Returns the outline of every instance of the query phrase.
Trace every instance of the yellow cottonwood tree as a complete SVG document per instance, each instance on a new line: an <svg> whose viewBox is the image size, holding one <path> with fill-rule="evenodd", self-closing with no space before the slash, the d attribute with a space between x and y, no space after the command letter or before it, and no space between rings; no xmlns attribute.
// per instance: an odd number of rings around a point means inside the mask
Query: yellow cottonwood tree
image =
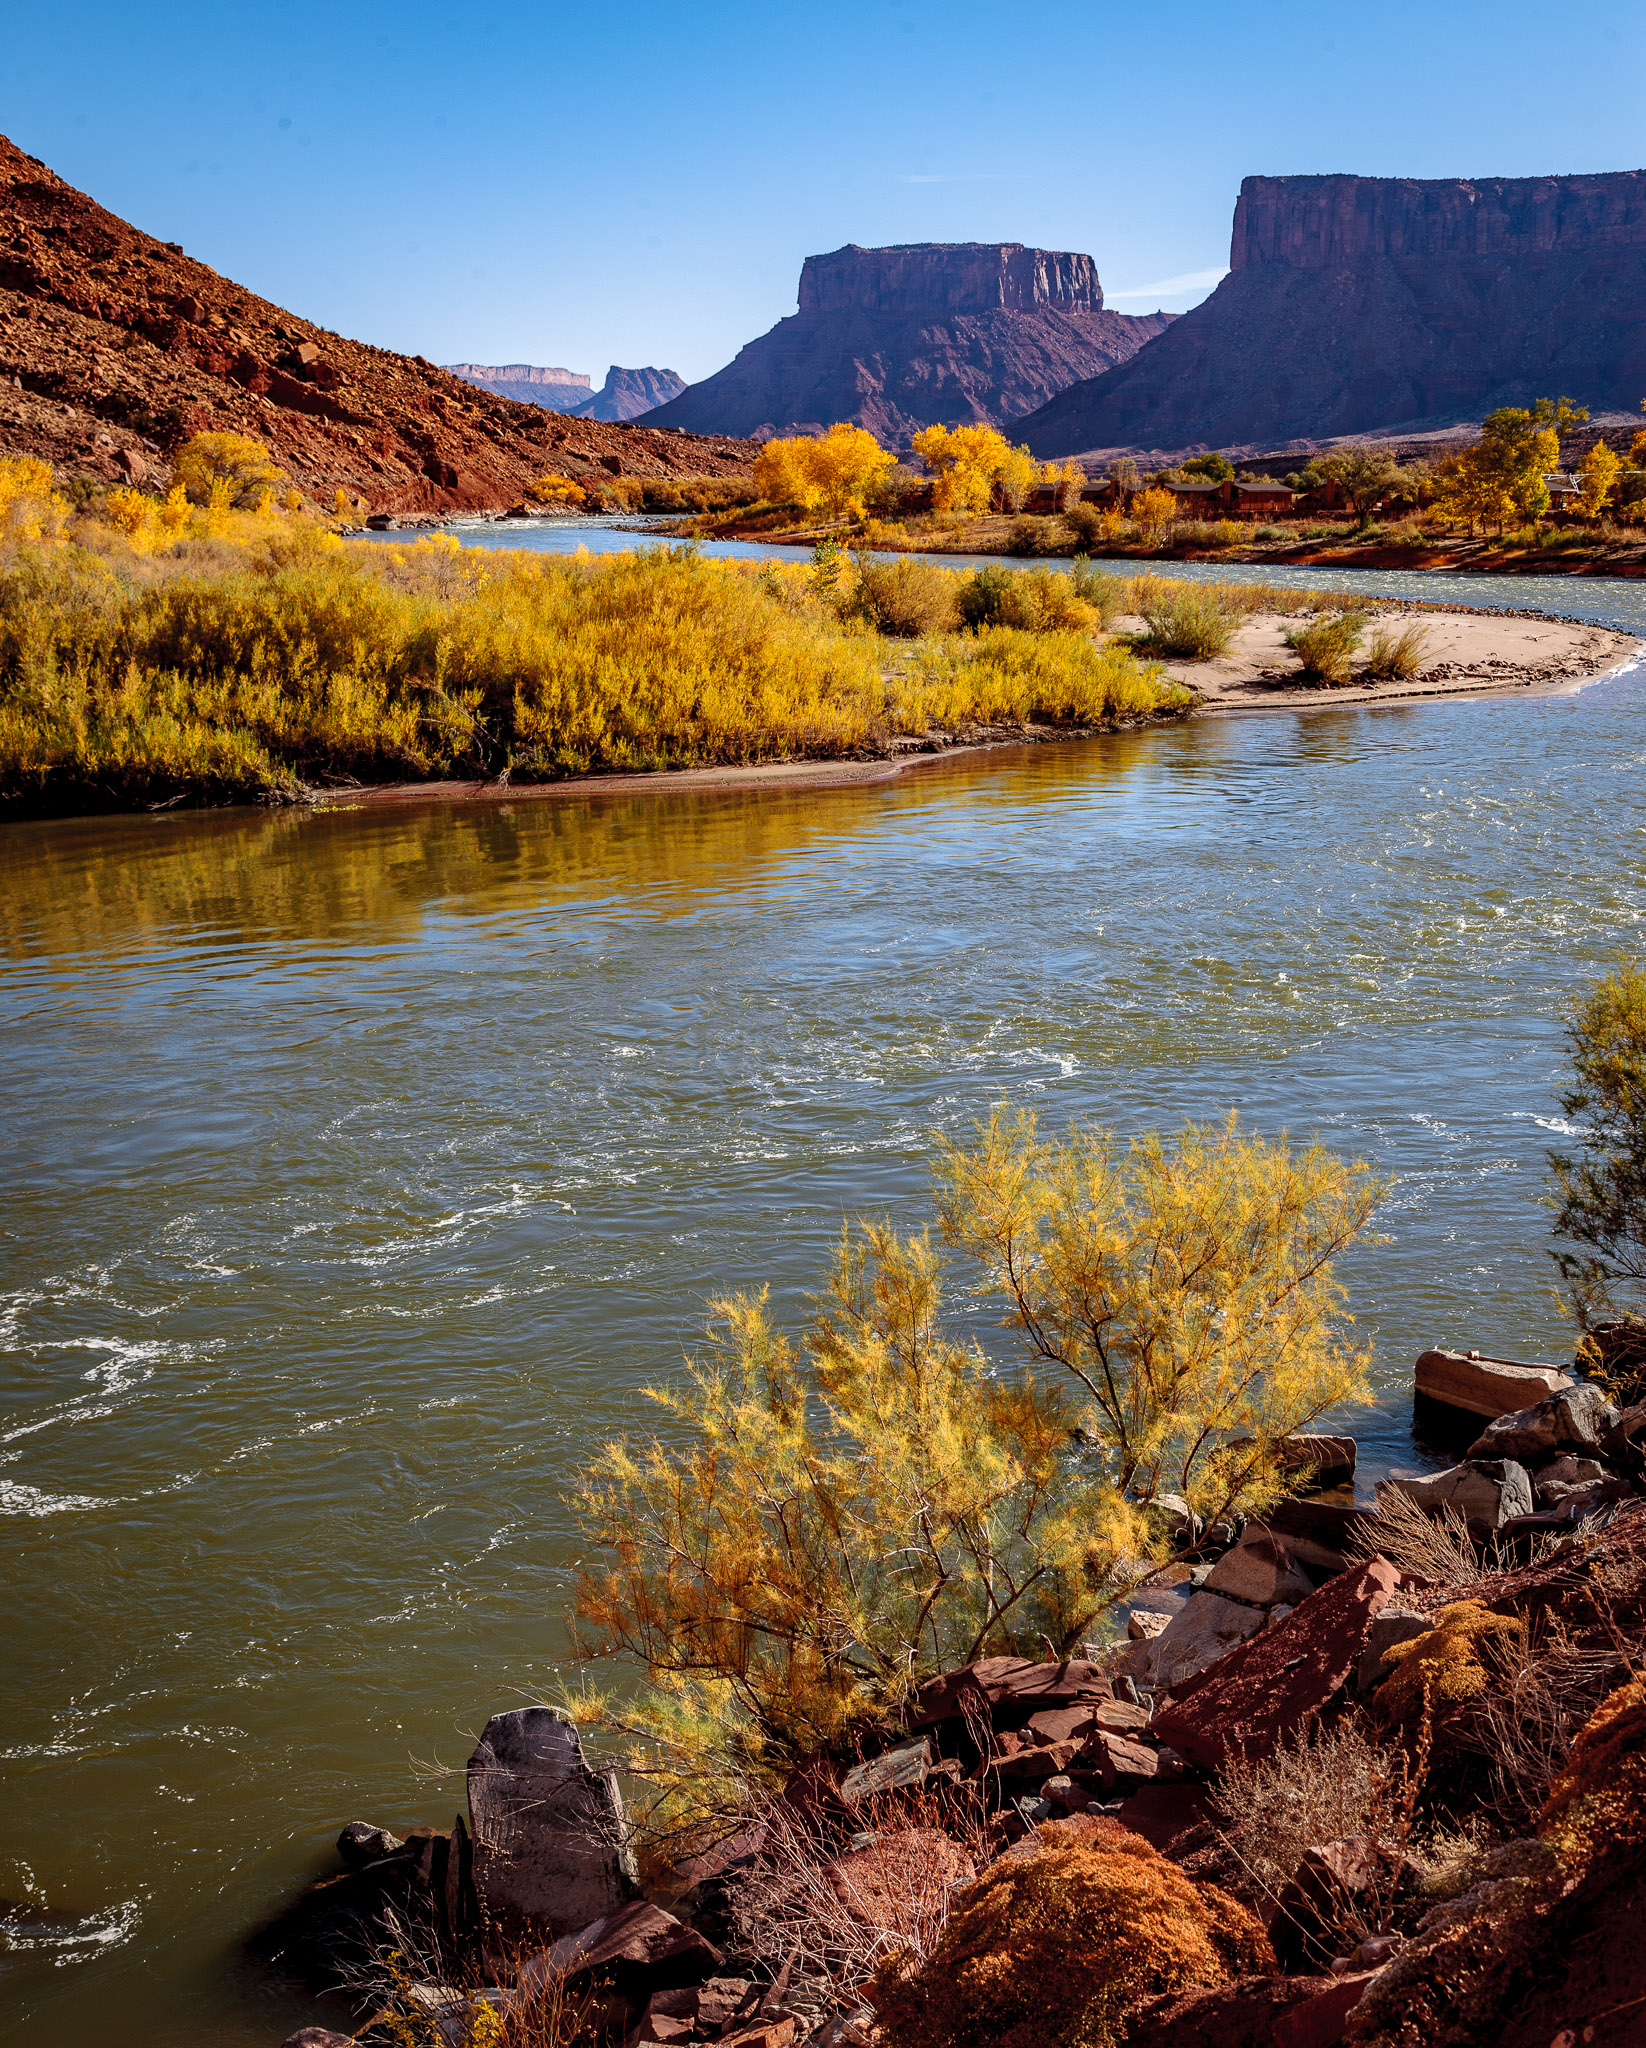
<svg viewBox="0 0 1646 2048"><path fill-rule="evenodd" d="M822 508L835 518L862 517L868 495L895 460L866 429L837 421L821 437L777 437L765 443L756 459L753 481L762 498L775 503L792 503L807 511Z"/></svg>
<svg viewBox="0 0 1646 2048"><path fill-rule="evenodd" d="M1611 498L1622 465L1619 458L1603 440L1596 440L1578 468L1584 513L1591 518L1597 518Z"/></svg>
<svg viewBox="0 0 1646 2048"><path fill-rule="evenodd" d="M994 483L1015 453L1000 432L988 426L964 425L951 429L934 424L913 437L913 451L920 455L934 475L934 507L941 511L987 511Z"/></svg>
<svg viewBox="0 0 1646 2048"><path fill-rule="evenodd" d="M269 498L275 485L285 480L287 473L276 464L265 445L253 438L223 431L197 434L179 451L174 464L174 480L182 485L190 501L198 505L211 507L214 486L221 486L217 500L229 508L255 509Z"/></svg>
<svg viewBox="0 0 1646 2048"><path fill-rule="evenodd" d="M1133 496L1129 507L1130 515L1142 530L1146 539L1152 543L1158 539L1176 515L1176 499L1170 491L1157 485L1152 485Z"/></svg>
<svg viewBox="0 0 1646 2048"><path fill-rule="evenodd" d="M1366 1226L1377 1191L1365 1166L1243 1135L1230 1124L1122 1145L1100 1131L1044 1140L1030 1117L994 1116L971 1147L945 1146L937 1191L942 1237L1020 1334L1018 1357L995 1363L944 1318L944 1260L930 1238L864 1224L844 1236L816 1320L799 1343L773 1327L764 1293L718 1304L710 1344L682 1385L652 1392L666 1419L663 1435L605 1446L575 1497L581 1526L595 1548L574 1595L580 1654L638 1661L650 1683L622 1706L591 1704L630 1739L628 1760L676 1810L689 1811L716 1773L774 1772L843 1735L855 1717L891 1713L923 1677L986 1653L1070 1654L1103 1608L1163 1556L1163 1519L1150 1505L1169 1491L1207 1518L1268 1505L1280 1492L1278 1440L1367 1393L1367 1352L1350 1344L1331 1259Z"/></svg>

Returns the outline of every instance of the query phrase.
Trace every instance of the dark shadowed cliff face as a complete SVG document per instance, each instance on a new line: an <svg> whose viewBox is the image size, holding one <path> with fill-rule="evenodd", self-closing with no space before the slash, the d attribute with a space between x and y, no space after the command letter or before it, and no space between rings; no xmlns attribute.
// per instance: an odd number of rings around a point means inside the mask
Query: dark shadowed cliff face
<svg viewBox="0 0 1646 2048"><path fill-rule="evenodd" d="M996 244L923 244L881 249L847 248L805 260L796 312L742 350L734 362L647 418L698 432L758 434L856 421L891 446L902 446L925 425L982 422L1005 427L1041 405L1056 392L1126 359L1169 324L1169 315L1128 316L1105 310L1096 268L1089 256Z"/></svg>
<svg viewBox="0 0 1646 2048"><path fill-rule="evenodd" d="M1229 275L1210 298L1128 363L1056 397L1023 426L1037 454L1249 445L1477 419L1493 407L1562 393L1595 409L1634 408L1646 393L1646 172L1515 180L1388 180L1338 176L1246 179L1236 208Z"/></svg>

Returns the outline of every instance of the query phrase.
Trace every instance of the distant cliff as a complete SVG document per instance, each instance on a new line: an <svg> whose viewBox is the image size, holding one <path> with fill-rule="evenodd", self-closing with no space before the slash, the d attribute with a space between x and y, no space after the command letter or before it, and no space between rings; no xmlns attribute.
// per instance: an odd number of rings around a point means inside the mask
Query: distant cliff
<svg viewBox="0 0 1646 2048"><path fill-rule="evenodd" d="M600 392L592 392L590 375L552 367L458 363L443 366L453 375L498 395L581 418L611 422L630 421L685 391L685 382L675 371L653 367L631 368L612 365Z"/></svg>
<svg viewBox="0 0 1646 2048"><path fill-rule="evenodd" d="M1563 393L1595 409L1633 409L1646 394L1646 171L1535 179L1401 180L1335 176L1246 179L1235 211L1229 274L1211 297L1128 362L1054 397L1023 425L1029 446L1044 456L1094 451L1240 446L1477 419L1495 406Z"/></svg>
<svg viewBox="0 0 1646 2048"><path fill-rule="evenodd" d="M501 396L563 412L575 412L592 401L591 376L561 368L523 364L489 365L474 363L454 363L442 365L451 375Z"/></svg>
<svg viewBox="0 0 1646 2048"><path fill-rule="evenodd" d="M920 244L879 249L848 247L805 259L795 312L741 351L731 364L648 417L648 422L704 432L756 435L856 421L891 446L902 446L925 425L979 422L1009 426L1064 388L1124 360L1169 324L1170 315L1131 316L1108 311L1091 257L1004 244Z"/></svg>

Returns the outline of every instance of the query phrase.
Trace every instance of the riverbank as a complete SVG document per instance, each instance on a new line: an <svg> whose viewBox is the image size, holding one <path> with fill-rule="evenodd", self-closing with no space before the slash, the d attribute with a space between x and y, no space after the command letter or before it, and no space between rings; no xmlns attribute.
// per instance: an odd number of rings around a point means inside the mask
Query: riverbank
<svg viewBox="0 0 1646 2048"><path fill-rule="evenodd" d="M1087 553L1134 565L1188 563L1232 568L1253 566L1401 571L1445 575L1646 577L1646 533L1564 528L1535 530L1538 537L1438 535L1407 525L1360 529L1349 523L1309 527L1177 521L1162 539L1145 540L1124 520L1072 522L1060 515L925 515L900 523L871 522L861 531L811 526L783 531L770 514L749 518L735 511L677 522L682 537L736 539L809 549L823 539L870 551L1056 560Z"/></svg>
<svg viewBox="0 0 1646 2048"><path fill-rule="evenodd" d="M1394 703L1573 693L1631 661L1646 643L1625 633L1534 614L1500 615L1405 606L1397 614L1402 625L1420 619L1427 640L1421 665L1410 679L1336 687L1300 679L1298 657L1284 645L1296 615L1258 613L1239 626L1228 654L1204 662L1168 660L1168 674L1196 694L1196 715L1328 710ZM631 773L587 774L539 782L503 777L308 790L304 800L326 810L425 803L502 803L644 793L844 787L883 783L934 759L1017 746L1049 744L1096 737L1099 727L1029 724L966 727L899 736L878 753L850 759L772 761ZM1119 634L1142 632L1142 618L1124 616L1115 623Z"/></svg>

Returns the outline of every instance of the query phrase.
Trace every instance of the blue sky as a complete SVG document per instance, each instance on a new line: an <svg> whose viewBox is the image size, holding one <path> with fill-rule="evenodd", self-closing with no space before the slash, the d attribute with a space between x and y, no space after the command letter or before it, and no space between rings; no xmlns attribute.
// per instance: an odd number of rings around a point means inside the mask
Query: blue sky
<svg viewBox="0 0 1646 2048"><path fill-rule="evenodd" d="M1273 0L1234 5L980 4L964 0L571 7L500 0L361 6L297 0L130 5L0 2L0 130L114 210L321 325L437 360L535 361L602 374L612 360L706 375L793 307L801 259L848 242L1010 239L1091 253L1118 310L1184 309L1208 291L1226 262L1231 211L1243 174L1345 171L1405 176L1522 175L1646 166L1646 10L1636 4L1381 0L1358 10Z"/></svg>

